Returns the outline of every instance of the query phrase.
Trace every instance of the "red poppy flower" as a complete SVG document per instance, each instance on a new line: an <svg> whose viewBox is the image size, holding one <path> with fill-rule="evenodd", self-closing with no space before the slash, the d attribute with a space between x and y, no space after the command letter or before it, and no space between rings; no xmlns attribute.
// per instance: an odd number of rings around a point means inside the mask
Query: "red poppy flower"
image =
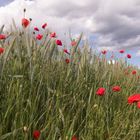
<svg viewBox="0 0 140 140"><path fill-rule="evenodd" d="M6 36L2 34L0 34L0 40L2 40L6 39Z"/></svg>
<svg viewBox="0 0 140 140"><path fill-rule="evenodd" d="M101 53L105 55L107 52L108 51L105 50L101 51Z"/></svg>
<svg viewBox="0 0 140 140"><path fill-rule="evenodd" d="M75 136L73 136L71 140L77 140L79 139Z"/></svg>
<svg viewBox="0 0 140 140"><path fill-rule="evenodd" d="M131 56L130 54L129 54L127 54L127 58L129 58L130 60Z"/></svg>
<svg viewBox="0 0 140 140"><path fill-rule="evenodd" d="M105 88L101 87L102 88L98 88L98 90L96 92L97 95L102 96L105 94Z"/></svg>
<svg viewBox="0 0 140 140"><path fill-rule="evenodd" d="M126 52L123 50L118 51L121 53L122 53Z"/></svg>
<svg viewBox="0 0 140 140"><path fill-rule="evenodd" d="M0 47L0 53L1 55L4 51L4 48Z"/></svg>
<svg viewBox="0 0 140 140"><path fill-rule="evenodd" d="M57 37L56 36L56 33L54 32L52 33L50 33L50 37L53 38Z"/></svg>
<svg viewBox="0 0 140 140"><path fill-rule="evenodd" d="M140 110L140 100L137 104L137 106Z"/></svg>
<svg viewBox="0 0 140 140"><path fill-rule="evenodd" d="M34 27L35 32L36 31L39 31L38 27Z"/></svg>
<svg viewBox="0 0 140 140"><path fill-rule="evenodd" d="M77 43L74 39L71 43L71 46L76 46Z"/></svg>
<svg viewBox="0 0 140 140"><path fill-rule="evenodd" d="M41 40L43 37L44 36L40 34L39 33L36 37L37 40Z"/></svg>
<svg viewBox="0 0 140 140"><path fill-rule="evenodd" d="M67 49L64 49L64 52L68 54L70 54Z"/></svg>
<svg viewBox="0 0 140 140"><path fill-rule="evenodd" d="M71 62L70 61L69 59L65 59L65 61L67 64Z"/></svg>
<svg viewBox="0 0 140 140"><path fill-rule="evenodd" d="M44 23L42 26L43 29L45 29L47 25L47 23Z"/></svg>
<svg viewBox="0 0 140 140"><path fill-rule="evenodd" d="M112 86L112 91L115 92L119 92L121 89L121 87L119 86L114 86L113 88Z"/></svg>
<svg viewBox="0 0 140 140"><path fill-rule="evenodd" d="M136 102L140 101L140 94L134 94L128 97L128 103L131 104L135 102Z"/></svg>
<svg viewBox="0 0 140 140"><path fill-rule="evenodd" d="M24 18L22 20L22 26L25 28L29 25L30 21L28 19Z"/></svg>
<svg viewBox="0 0 140 140"><path fill-rule="evenodd" d="M135 70L133 70L132 73L134 75L138 72Z"/></svg>
<svg viewBox="0 0 140 140"><path fill-rule="evenodd" d="M33 133L33 135L34 139L38 140L40 136L40 131L39 130L35 130Z"/></svg>
<svg viewBox="0 0 140 140"><path fill-rule="evenodd" d="M62 46L62 44L61 40L56 40L56 44L60 46Z"/></svg>

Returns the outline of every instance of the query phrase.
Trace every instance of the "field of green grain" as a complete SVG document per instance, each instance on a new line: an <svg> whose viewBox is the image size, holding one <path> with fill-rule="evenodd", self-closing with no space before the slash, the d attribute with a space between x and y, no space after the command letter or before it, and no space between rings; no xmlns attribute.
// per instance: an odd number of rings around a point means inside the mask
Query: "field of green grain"
<svg viewBox="0 0 140 140"><path fill-rule="evenodd" d="M88 42L80 43L82 37L82 33L74 46L68 45L70 46L60 46L56 45L55 38L50 38L48 29L44 31L43 34L44 39L40 41L37 41L34 34L28 29L18 29L14 25L9 32L4 34L9 34L9 37L5 40L0 40L0 47L4 48L4 52L0 54L0 140L34 140L33 133L37 129L40 133L38 140L140 140L140 111L135 104L130 105L127 100L130 95L140 92L140 80L138 77L139 71L134 75L130 72L136 68L128 66L127 62L123 63L119 59L117 64L109 64L104 55L100 56L88 46ZM106 90L104 96L99 96L95 93L99 87L104 87ZM112 92L112 87L117 85L121 86L121 91L117 92ZM62 49L67 48L70 54L65 53ZM0 33L3 33L2 27Z"/></svg>

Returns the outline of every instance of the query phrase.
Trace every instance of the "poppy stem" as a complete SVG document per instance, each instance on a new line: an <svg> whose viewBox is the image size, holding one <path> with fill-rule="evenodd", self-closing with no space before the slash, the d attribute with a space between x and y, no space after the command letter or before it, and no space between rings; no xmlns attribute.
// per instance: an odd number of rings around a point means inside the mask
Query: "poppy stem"
<svg viewBox="0 0 140 140"><path fill-rule="evenodd" d="M24 15L23 15L25 19L25 17L26 9L24 8L23 12L24 10Z"/></svg>

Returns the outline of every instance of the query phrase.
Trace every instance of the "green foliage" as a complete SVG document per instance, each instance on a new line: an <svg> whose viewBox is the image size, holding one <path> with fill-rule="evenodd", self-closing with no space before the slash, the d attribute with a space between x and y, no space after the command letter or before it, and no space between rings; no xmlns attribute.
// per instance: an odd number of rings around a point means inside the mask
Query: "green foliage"
<svg viewBox="0 0 140 140"><path fill-rule="evenodd" d="M5 52L0 57L0 116L0 140L33 140L33 135L32 137L33 130L41 130L41 135L40 140L71 140L72 135L76 135L81 140L139 140L140 135L139 133L140 125L139 127L140 119L139 120L140 111L134 106L127 105L127 99L129 95L139 91L140 87L138 85L140 81L133 75L125 75L123 71L127 68L127 64L119 61L117 65L109 65L105 59L98 56L89 48L86 42L82 46L78 45L83 35L80 36L76 46L71 47L70 52L70 57L68 54L64 54L55 43L55 39L49 39L48 35L44 33L46 40L41 43L37 43L33 36L30 32L17 30L16 32L12 31L12 35L9 39L9 46L7 41L0 43L5 48ZM95 94L98 87L105 87L107 90L105 96L100 97ZM122 88L121 92L113 93L111 87L115 85L120 85ZM65 61L66 57L70 59L70 63L68 65ZM27 126L27 132L24 131L24 126Z"/></svg>

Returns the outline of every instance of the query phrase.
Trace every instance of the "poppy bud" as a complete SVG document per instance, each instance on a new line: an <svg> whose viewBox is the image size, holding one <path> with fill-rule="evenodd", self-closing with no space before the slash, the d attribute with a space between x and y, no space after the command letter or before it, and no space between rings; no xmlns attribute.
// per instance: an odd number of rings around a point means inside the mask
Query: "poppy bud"
<svg viewBox="0 0 140 140"><path fill-rule="evenodd" d="M26 12L26 8L24 8L23 12L24 10L24 14Z"/></svg>
<svg viewBox="0 0 140 140"><path fill-rule="evenodd" d="M32 21L32 18L29 18L30 21Z"/></svg>

